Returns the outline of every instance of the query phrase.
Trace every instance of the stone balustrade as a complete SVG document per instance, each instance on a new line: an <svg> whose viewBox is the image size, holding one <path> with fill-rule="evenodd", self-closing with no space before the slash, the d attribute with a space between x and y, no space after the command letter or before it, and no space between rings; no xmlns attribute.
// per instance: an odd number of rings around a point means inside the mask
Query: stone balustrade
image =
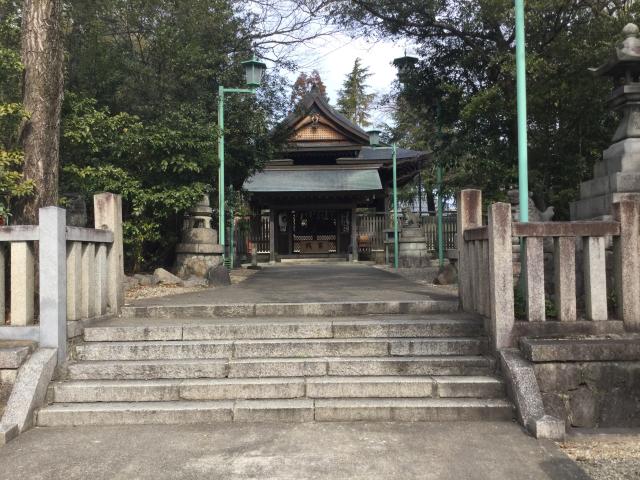
<svg viewBox="0 0 640 480"><path fill-rule="evenodd" d="M496 350L514 345L515 297L513 275L512 236L522 239L524 248L522 258L522 290L524 298L526 319L530 322L545 322L547 306L543 246L544 239L553 239L553 298L557 320L561 322L574 322L579 319L576 289L576 245L582 248L584 287L584 319L592 321L609 321L608 295L613 292L616 302L617 316L628 330L640 330L640 203L626 200L614 204L612 221L548 222L521 223L512 221L509 203L490 204L487 225L482 225L482 196L480 190L462 190L458 198L459 282L461 309L484 316ZM606 247L609 238L613 241L615 282L609 286L606 271Z"/></svg>
<svg viewBox="0 0 640 480"><path fill-rule="evenodd" d="M122 208L120 196L109 193L94 195L94 207L95 229L66 226L66 210L56 207L41 208L39 212L39 225L0 227L0 339L18 339L38 341L42 348L58 348L58 362L66 360L66 344L69 333L77 329L77 322L110 314L118 314L124 302L123 278ZM5 270L10 264L9 282L5 285ZM9 313L10 325L6 325L6 312ZM9 297L9 309L4 303ZM36 283L36 269L39 278Z"/></svg>

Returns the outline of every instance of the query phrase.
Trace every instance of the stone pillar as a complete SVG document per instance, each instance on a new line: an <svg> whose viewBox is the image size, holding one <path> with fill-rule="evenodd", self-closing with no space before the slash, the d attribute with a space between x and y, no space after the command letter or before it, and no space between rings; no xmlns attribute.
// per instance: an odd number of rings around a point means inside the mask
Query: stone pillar
<svg viewBox="0 0 640 480"><path fill-rule="evenodd" d="M33 324L34 314L34 288L35 284L34 271L34 257L33 248L30 242L11 242L11 291L10 293L12 325L23 326Z"/></svg>
<svg viewBox="0 0 640 480"><path fill-rule="evenodd" d="M39 209L39 270L40 298L39 302L40 316L40 346L44 348L57 348L58 364L64 363L66 359L67 330L66 247L66 210L51 206Z"/></svg>
<svg viewBox="0 0 640 480"><path fill-rule="evenodd" d="M81 314L82 318L91 318L96 316L95 300L96 296L96 257L95 244L91 242L87 242L82 245L82 257L81 261L82 269L81 279L82 284L81 303Z"/></svg>
<svg viewBox="0 0 640 480"><path fill-rule="evenodd" d="M527 317L528 321L545 321L545 307L544 268L543 237L528 237L526 241L524 264L525 272L525 284Z"/></svg>
<svg viewBox="0 0 640 480"><path fill-rule="evenodd" d="M122 224L122 200L120 195L109 193L102 193L94 196L94 206L95 228L111 230L114 236L114 241L108 249L108 288L109 308L111 313L119 314L120 310L124 303L124 270L123 247Z"/></svg>
<svg viewBox="0 0 640 480"><path fill-rule="evenodd" d="M457 203L458 208L457 223L458 268L459 288L459 297L462 310L468 310L472 309L473 294L470 264L470 252L464 241L464 231L470 228L478 227L482 225L482 194L480 190L467 189L461 191L458 196Z"/></svg>
<svg viewBox="0 0 640 480"><path fill-rule="evenodd" d="M71 321L79 320L81 316L82 288L82 242L69 242L66 255L67 287L67 295L66 299L67 309L67 319Z"/></svg>
<svg viewBox="0 0 640 480"><path fill-rule="evenodd" d="M514 305L512 243L511 206L506 203L498 203L491 205L489 210L488 225L490 272L491 331L493 347L495 351L513 346Z"/></svg>
<svg viewBox="0 0 640 480"><path fill-rule="evenodd" d="M618 304L618 314L628 330L640 331L640 202L624 201L613 205L614 218L620 223L620 236L614 239L615 275L616 289Z"/></svg>
<svg viewBox="0 0 640 480"><path fill-rule="evenodd" d="M605 237L584 237L584 267L585 297L586 315L589 320L600 321L608 319L605 256Z"/></svg>
<svg viewBox="0 0 640 480"><path fill-rule="evenodd" d="M95 273L96 283L95 308L99 315L103 315L107 312L108 304L108 254L107 256L108 248L107 244L102 243L97 245L96 252L96 269Z"/></svg>
<svg viewBox="0 0 640 480"><path fill-rule="evenodd" d="M576 313L576 306L575 241L575 237L558 237L554 239L554 274L555 302L558 320L563 321L575 321L577 316Z"/></svg>

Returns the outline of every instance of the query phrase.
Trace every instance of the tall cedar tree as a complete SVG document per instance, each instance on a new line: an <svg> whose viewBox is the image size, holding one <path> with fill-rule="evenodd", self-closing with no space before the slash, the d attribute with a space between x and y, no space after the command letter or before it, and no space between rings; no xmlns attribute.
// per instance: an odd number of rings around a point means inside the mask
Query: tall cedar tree
<svg viewBox="0 0 640 480"><path fill-rule="evenodd" d="M338 110L353 122L363 127L370 126L368 110L375 99L375 94L367 92L369 87L366 83L367 79L372 76L368 68L361 65L361 58L356 58L352 71L347 76L339 93L337 102Z"/></svg>

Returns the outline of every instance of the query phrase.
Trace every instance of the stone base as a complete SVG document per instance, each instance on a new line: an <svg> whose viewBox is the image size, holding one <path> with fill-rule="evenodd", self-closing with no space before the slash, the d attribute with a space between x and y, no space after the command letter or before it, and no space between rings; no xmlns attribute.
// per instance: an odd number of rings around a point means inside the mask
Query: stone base
<svg viewBox="0 0 640 480"><path fill-rule="evenodd" d="M612 214L612 203L624 200L629 200L640 201L640 192L636 193L619 193L616 192L603 195L586 198L571 203L571 220L586 220L595 219L602 220L609 219Z"/></svg>
<svg viewBox="0 0 640 480"><path fill-rule="evenodd" d="M640 138L628 138L613 144L603 152L603 161L597 163L594 167L594 177L609 175L619 172L640 172Z"/></svg>
<svg viewBox="0 0 640 480"><path fill-rule="evenodd" d="M184 279L194 276L205 278L210 268L216 267L222 264L222 258L221 254L180 253L178 253L176 259L176 275Z"/></svg>
<svg viewBox="0 0 640 480"><path fill-rule="evenodd" d="M421 268L431 266L432 256L426 246L426 240L424 238L417 238L416 241L409 241L405 238L399 241L399 246L398 262L400 268Z"/></svg>

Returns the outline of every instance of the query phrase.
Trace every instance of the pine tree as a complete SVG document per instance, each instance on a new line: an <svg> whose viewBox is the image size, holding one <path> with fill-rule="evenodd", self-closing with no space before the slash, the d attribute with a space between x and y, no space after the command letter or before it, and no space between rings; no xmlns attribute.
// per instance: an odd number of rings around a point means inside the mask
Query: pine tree
<svg viewBox="0 0 640 480"><path fill-rule="evenodd" d="M352 71L347 76L340 91L337 102L338 110L353 122L365 128L370 125L368 111L375 98L375 94L368 92L367 79L372 76L368 68L361 65L361 58L356 58Z"/></svg>
<svg viewBox="0 0 640 480"><path fill-rule="evenodd" d="M297 79L293 84L290 102L291 102L291 109L295 108L302 99L307 94L315 87L316 87L324 97L328 99L326 95L326 87L322 80L318 70L313 70L309 75L305 72L301 72Z"/></svg>

